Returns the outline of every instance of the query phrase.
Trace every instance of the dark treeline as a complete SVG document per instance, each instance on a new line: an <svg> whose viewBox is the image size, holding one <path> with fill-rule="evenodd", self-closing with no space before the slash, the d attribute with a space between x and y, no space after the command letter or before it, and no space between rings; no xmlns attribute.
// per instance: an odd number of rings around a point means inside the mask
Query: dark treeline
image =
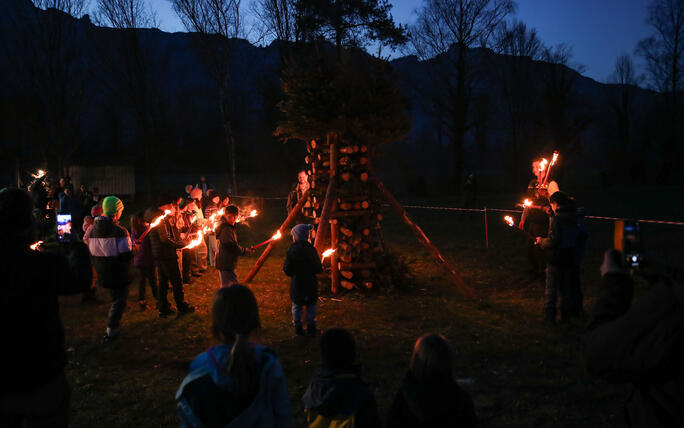
<svg viewBox="0 0 684 428"><path fill-rule="evenodd" d="M164 186L163 177L176 171L220 173L220 180L237 190L238 181L250 187L266 182L264 176L288 178L303 165L304 147L295 141L285 144L273 134L283 117L278 107L283 97L281 79L289 46L316 39L327 42L331 49L376 49L381 27L354 32L357 22L340 21L324 0L257 0L247 7L230 9L235 2L205 2L201 0L174 0L172 4L189 33L166 33L145 27L157 26L154 13L143 0L129 2L69 0L8 0L0 5L0 32L4 41L0 60L0 146L2 182L13 181L14 171L45 167L57 172L79 164L133 164L139 173L139 189L147 193ZM655 0L647 13L654 36L641 41L634 52L646 65L638 71L630 54L618 56L614 73L604 84L582 76L582 66L574 63L570 46L547 46L532 29L515 19L515 3L510 0L425 0L410 28L392 27L408 35L401 49L407 55L390 61L409 110L410 131L397 143L383 146L379 169L388 184L401 194L456 193L465 175L474 170L484 187L513 189L526 182L531 158L559 149L563 159L557 172L568 185L682 183L684 174L674 163L682 155L681 94L684 66L681 43L673 43L684 27L684 6L679 2ZM386 16L391 8L386 1L355 1L359 20ZM257 26L251 32L256 46L244 40L246 13ZM205 9L209 3L226 5L219 15ZM283 192L290 180L285 180L271 190Z"/></svg>

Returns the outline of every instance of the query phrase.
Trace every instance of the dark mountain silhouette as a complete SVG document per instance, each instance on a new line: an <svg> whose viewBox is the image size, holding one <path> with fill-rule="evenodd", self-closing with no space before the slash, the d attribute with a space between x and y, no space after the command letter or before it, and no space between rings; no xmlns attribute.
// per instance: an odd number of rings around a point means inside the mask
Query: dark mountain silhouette
<svg viewBox="0 0 684 428"><path fill-rule="evenodd" d="M139 136L125 73L126 50L122 50L124 31L94 25L87 16L78 20L55 10L44 11L34 8L29 0L7 0L0 3L0 33L6 42L0 67L1 132L3 169L10 172L16 165L27 168L63 157L63 163L132 163L141 168ZM166 33L156 29L137 29L148 82L155 171L161 178L179 171L226 171L227 153L217 106L218 98L214 83L195 48L192 33ZM230 88L232 112L238 148L238 174L244 182L259 182L261 175L284 177L277 190L282 192L303 162L303 146L293 143L284 144L272 136L278 117L280 51L276 44L259 48L242 39L216 41L233 45ZM409 56L393 60L400 86L407 99L412 119L412 129L406 140L389 145L379 163L382 175L401 192L446 191L452 158L447 129L440 124L440 113L434 111L433 95L446 93L435 77L437 59L425 61ZM475 96L479 101L466 147L466 170L478 171L484 184L499 182L504 169L508 127L504 112L506 103L497 80L497 73L506 68L506 58L483 48L470 51L478 66ZM569 121L580 118L586 122L573 144L572 153L564 153L567 167L573 167L572 180L595 180L607 167L607 157L616 143L610 99L618 95L618 86L602 84L566 68L562 69L573 82L566 114ZM558 65L534 61L532 69L535 83L529 100L537 113L530 118L531 126L538 130L536 141L529 141L521 157L529 161L533 156L550 153L556 146L544 110L544 77ZM656 102L657 94L635 87L633 104L637 112L633 123L646 121L648 108ZM57 25L67 29L60 43L52 43L48 28ZM647 138L635 131L631 150L647 147ZM45 71L62 66L69 66L61 77ZM55 112L70 113L55 120ZM522 164L520 170L526 172L528 165ZM50 57L50 49L60 52Z"/></svg>

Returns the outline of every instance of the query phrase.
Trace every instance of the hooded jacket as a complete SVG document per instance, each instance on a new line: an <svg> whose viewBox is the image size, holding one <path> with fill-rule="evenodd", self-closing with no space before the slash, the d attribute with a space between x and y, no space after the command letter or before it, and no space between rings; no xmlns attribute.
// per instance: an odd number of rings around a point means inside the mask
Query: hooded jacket
<svg viewBox="0 0 684 428"><path fill-rule="evenodd" d="M235 386L233 380L224 372L229 362L232 345L226 344L213 347L196 357L190 366L190 372L183 381L176 394L177 408L181 428L205 428L213 427L240 428L259 427L270 428L293 427L288 391L282 368L274 351L259 344L249 344L258 362L259 378L259 387L256 397L246 407L238 405L234 391Z"/></svg>
<svg viewBox="0 0 684 428"><path fill-rule="evenodd" d="M334 423L342 427L345 422L356 428L375 428L381 426L374 395L369 388L360 378L356 371L333 371L324 367L316 371L302 399L308 423L310 428L327 427Z"/></svg>
<svg viewBox="0 0 684 428"><path fill-rule="evenodd" d="M283 268L285 274L291 277L290 295L291 301L298 305L315 304L318 297L318 286L316 274L322 272L322 265L318 253L311 243L305 240L298 240L291 245L287 252Z"/></svg>
<svg viewBox="0 0 684 428"><path fill-rule="evenodd" d="M471 397L457 385L455 381L448 379L430 382L422 382L414 379L409 372L404 379L399 390L394 399L387 421L386 428L404 427L408 428L425 427L477 427L478 423Z"/></svg>
<svg viewBox="0 0 684 428"><path fill-rule="evenodd" d="M97 274L97 282L101 287L115 289L127 286L133 280L132 267L132 243L127 230L106 216L100 216L95 219L94 224L86 233L84 239L89 248L93 265Z"/></svg>

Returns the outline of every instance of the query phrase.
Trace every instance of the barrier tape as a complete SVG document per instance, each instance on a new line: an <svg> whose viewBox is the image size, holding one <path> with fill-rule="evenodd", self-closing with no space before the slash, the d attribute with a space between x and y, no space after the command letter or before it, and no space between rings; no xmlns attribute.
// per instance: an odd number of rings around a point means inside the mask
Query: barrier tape
<svg viewBox="0 0 684 428"><path fill-rule="evenodd" d="M446 211L475 212L483 212L487 211L491 212L514 213L522 213L522 210L490 208L469 208L449 207L433 206L411 205L401 205L405 208L416 209L422 209ZM585 218L590 219L616 221L620 220L625 221L637 221L641 223L659 224L679 226L684 226L684 222L660 220L641 219L621 218L617 217L595 216L586 215ZM287 197L257 197L266 200L287 200ZM234 198L256 198L256 196L230 195Z"/></svg>
<svg viewBox="0 0 684 428"><path fill-rule="evenodd" d="M590 219L605 220L616 221L620 220L627 221L637 221L641 223L662 224L669 225L684 226L684 222L659 220L641 219L621 218L617 217L595 216L586 215L585 218ZM456 211L484 212L485 209L462 208L429 206L404 205L405 208L423 209ZM509 213L522 213L522 210L501 209L493 208L486 208L486 211Z"/></svg>

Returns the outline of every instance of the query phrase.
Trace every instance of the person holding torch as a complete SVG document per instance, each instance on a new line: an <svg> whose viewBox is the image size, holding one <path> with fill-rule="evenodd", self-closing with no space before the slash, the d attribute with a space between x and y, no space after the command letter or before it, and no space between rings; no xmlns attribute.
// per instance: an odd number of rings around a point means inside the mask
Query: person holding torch
<svg viewBox="0 0 684 428"><path fill-rule="evenodd" d="M238 281L235 269L237 263L238 257L254 251L251 247L242 247L237 243L236 227L236 223L239 212L239 208L234 205L228 205L225 209L223 216L223 221L218 227L216 231L216 238L219 242L218 251L216 258L216 268L219 272L221 287L227 287L237 283Z"/></svg>
<svg viewBox="0 0 684 428"><path fill-rule="evenodd" d="M292 228L291 233L294 241L287 252L283 268L285 274L291 278L290 295L292 306L293 323L296 335L303 335L302 315L305 308L306 313L307 333L310 337L316 334L316 314L318 294L318 285L316 275L323 271L321 260L318 253L310 241L314 225L308 224L300 224Z"/></svg>

